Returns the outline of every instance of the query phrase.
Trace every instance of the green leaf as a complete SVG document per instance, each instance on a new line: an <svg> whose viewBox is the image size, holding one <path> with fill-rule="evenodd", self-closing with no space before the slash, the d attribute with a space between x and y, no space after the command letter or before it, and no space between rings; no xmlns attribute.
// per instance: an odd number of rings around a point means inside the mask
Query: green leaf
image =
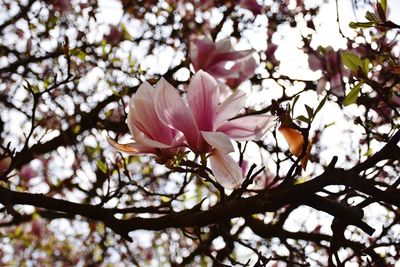
<svg viewBox="0 0 400 267"><path fill-rule="evenodd" d="M77 55L77 56L80 60L85 61L86 55L86 53L81 50L80 50Z"/></svg>
<svg viewBox="0 0 400 267"><path fill-rule="evenodd" d="M307 112L308 118L312 119L313 118L313 114L314 112L312 108L310 106L306 105L305 106Z"/></svg>
<svg viewBox="0 0 400 267"><path fill-rule="evenodd" d="M369 28L375 26L376 23L374 22L350 22L349 27L354 28L352 29L363 28Z"/></svg>
<svg viewBox="0 0 400 267"><path fill-rule="evenodd" d="M313 116L315 117L315 116L322 108L326 102L328 96L324 96L326 97L320 102L315 111Z"/></svg>
<svg viewBox="0 0 400 267"><path fill-rule="evenodd" d="M325 124L324 127L325 129L332 126L336 124L336 122L330 122L332 123Z"/></svg>
<svg viewBox="0 0 400 267"><path fill-rule="evenodd" d="M386 15L387 7L387 0L381 0L380 3L382 7L383 11L384 9L384 11Z"/></svg>
<svg viewBox="0 0 400 267"><path fill-rule="evenodd" d="M118 96L116 97L121 97L121 94L115 90L113 89L111 89L113 95Z"/></svg>
<svg viewBox="0 0 400 267"><path fill-rule="evenodd" d="M376 7L379 17L381 21L385 21L387 20L386 17L386 13L383 8L381 4L381 3L378 2L376 5Z"/></svg>
<svg viewBox="0 0 400 267"><path fill-rule="evenodd" d="M295 105L298 100L300 96L301 95L297 95L294 99L293 101L292 108L293 110L295 106Z"/></svg>
<svg viewBox="0 0 400 267"><path fill-rule="evenodd" d="M373 152L371 148L368 148L367 152L362 156L364 156L368 157L372 156Z"/></svg>
<svg viewBox="0 0 400 267"><path fill-rule="evenodd" d="M376 18L375 14L371 13L372 12L367 11L365 17L365 18L371 22L375 22L378 21L377 16Z"/></svg>
<svg viewBox="0 0 400 267"><path fill-rule="evenodd" d="M368 75L369 69L370 60L366 58L367 59L363 59L362 61L363 65L363 71L366 77Z"/></svg>
<svg viewBox="0 0 400 267"><path fill-rule="evenodd" d="M344 51L344 52L341 53L341 59L344 65L350 69L352 71L356 73L359 68L363 69L363 63L360 57L353 53Z"/></svg>
<svg viewBox="0 0 400 267"><path fill-rule="evenodd" d="M364 83L362 80L361 82L360 82L352 88L348 95L344 98L343 103L344 106L347 106L351 104L355 103L361 90L361 88Z"/></svg>
<svg viewBox="0 0 400 267"><path fill-rule="evenodd" d="M308 124L310 123L310 120L304 116L302 115L298 116L294 119L302 121Z"/></svg>
<svg viewBox="0 0 400 267"><path fill-rule="evenodd" d="M74 126L73 129L72 129L75 134L78 134L80 132L81 128L82 127L78 124Z"/></svg>
<svg viewBox="0 0 400 267"><path fill-rule="evenodd" d="M290 110L291 115L293 118L293 114L295 105L297 102L300 96L301 95L298 95L294 98L292 106Z"/></svg>
<svg viewBox="0 0 400 267"><path fill-rule="evenodd" d="M103 161L99 160L98 159L97 165L100 170L104 173L107 173L107 167L105 163Z"/></svg>

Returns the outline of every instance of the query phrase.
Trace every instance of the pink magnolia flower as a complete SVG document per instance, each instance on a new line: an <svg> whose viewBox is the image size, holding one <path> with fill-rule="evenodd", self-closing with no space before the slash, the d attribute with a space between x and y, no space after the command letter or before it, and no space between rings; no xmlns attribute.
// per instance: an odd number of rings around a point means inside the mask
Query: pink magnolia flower
<svg viewBox="0 0 400 267"><path fill-rule="evenodd" d="M323 73L323 77L319 81L317 87L317 92L320 93L325 89L326 82L330 82L330 89L335 95L340 96L344 96L344 88L342 80L342 77L347 77L350 75L350 71L344 67L340 61L340 57L338 52L334 51L332 47L327 47L324 51L324 55L320 56L321 55L309 54L309 63L310 69L315 71L320 69Z"/></svg>
<svg viewBox="0 0 400 267"><path fill-rule="evenodd" d="M237 61L231 68L230 70L237 73L238 76L233 78L228 78L227 77L226 82L231 88L235 88L239 86L242 82L251 77L254 75L254 71L257 67L257 63L256 62L252 56L249 57L246 57Z"/></svg>
<svg viewBox="0 0 400 267"><path fill-rule="evenodd" d="M247 9L252 12L254 16L261 14L262 8L262 6L256 1L258 0L240 0L239 5L243 8Z"/></svg>
<svg viewBox="0 0 400 267"><path fill-rule="evenodd" d="M33 178L37 176L37 174L35 170L29 165L25 165L21 168L20 172L20 176L24 179L28 181Z"/></svg>
<svg viewBox="0 0 400 267"><path fill-rule="evenodd" d="M123 35L121 30L116 26L111 26L109 34L104 36L104 39L110 44L114 46L116 46L121 42Z"/></svg>
<svg viewBox="0 0 400 267"><path fill-rule="evenodd" d="M61 13L66 12L71 10L72 8L71 0L54 0L52 1L53 7L53 11L57 11Z"/></svg>
<svg viewBox="0 0 400 267"><path fill-rule="evenodd" d="M189 56L196 71L200 70L204 70L217 79L220 78L229 80L232 85L237 86L245 80L253 76L257 65L255 60L252 55L254 50L235 51L229 38L224 39L216 43L206 38L196 38L190 42L190 49ZM227 63L233 63L231 67L227 67Z"/></svg>
<svg viewBox="0 0 400 267"><path fill-rule="evenodd" d="M170 127L181 131L184 135L188 146L196 153L210 153L210 162L211 168L218 182L226 188L231 189L238 187L244 179L242 173L240 166L227 154L234 151L231 139L239 141L246 141L258 139L270 128L274 125L275 116L261 115L246 116L235 118L244 106L246 98L243 91L238 90L230 96L223 103L218 103L220 93L218 82L206 72L199 70L192 79L188 87L187 105L182 99L175 88L163 79L160 81L161 85L155 96L155 110L160 120Z"/></svg>
<svg viewBox="0 0 400 267"><path fill-rule="evenodd" d="M156 91L160 91L164 83L162 80L153 87L149 83L145 82L141 85L136 93L131 99L129 103L129 109L127 123L134 142L126 144L120 144L108 138L109 143L117 150L131 154L147 154L147 153L156 155L161 162L165 162L177 153L178 153L180 149L179 147L183 144L182 135L178 133L178 131L167 126L159 119L155 111L155 97Z"/></svg>
<svg viewBox="0 0 400 267"><path fill-rule="evenodd" d="M277 62L277 60L275 56L275 53L278 47L277 45L271 42L268 42L268 45L266 51L265 49L265 54L268 60L269 61L274 64L278 63Z"/></svg>
<svg viewBox="0 0 400 267"><path fill-rule="evenodd" d="M35 237L40 238L42 237L45 231L45 227L42 220L40 219L34 219L31 223L31 232Z"/></svg>

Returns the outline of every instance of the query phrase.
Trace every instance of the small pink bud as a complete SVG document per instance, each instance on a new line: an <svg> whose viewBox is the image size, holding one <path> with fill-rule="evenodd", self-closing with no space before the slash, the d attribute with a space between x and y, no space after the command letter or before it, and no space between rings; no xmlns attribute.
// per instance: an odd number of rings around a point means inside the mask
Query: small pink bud
<svg viewBox="0 0 400 267"><path fill-rule="evenodd" d="M122 38L122 31L116 26L112 26L110 30L109 34L104 37L106 41L110 44L115 46L119 44L121 42Z"/></svg>
<svg viewBox="0 0 400 267"><path fill-rule="evenodd" d="M30 165L26 165L21 168L20 173L21 178L22 178L28 181L33 178L37 176L37 174L32 168Z"/></svg>
<svg viewBox="0 0 400 267"><path fill-rule="evenodd" d="M31 223L31 233L38 238L42 237L44 233L44 227L43 222L39 219L34 219Z"/></svg>
<svg viewBox="0 0 400 267"><path fill-rule="evenodd" d="M241 0L239 4L241 7L247 9L252 12L254 16L261 14L262 10L262 6L256 1L258 0Z"/></svg>

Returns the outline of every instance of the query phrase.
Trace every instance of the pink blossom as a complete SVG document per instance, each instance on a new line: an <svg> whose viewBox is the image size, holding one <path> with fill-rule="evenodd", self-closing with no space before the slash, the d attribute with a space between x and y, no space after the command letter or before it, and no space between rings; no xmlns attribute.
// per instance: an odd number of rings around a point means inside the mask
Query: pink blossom
<svg viewBox="0 0 400 267"><path fill-rule="evenodd" d="M53 0L52 2L53 6L53 10L62 13L68 11L70 11L72 8L71 0Z"/></svg>
<svg viewBox="0 0 400 267"><path fill-rule="evenodd" d="M41 219L34 219L31 223L31 233L38 238L41 238L43 236L45 229L44 225Z"/></svg>
<svg viewBox="0 0 400 267"><path fill-rule="evenodd" d="M262 10L262 6L256 1L258 0L240 0L239 5L243 8L247 9L252 12L254 16L261 14Z"/></svg>
<svg viewBox="0 0 400 267"><path fill-rule="evenodd" d="M131 99L129 103L129 109L127 123L134 142L126 144L119 144L108 138L109 143L117 150L131 154L139 154L148 153L157 155L159 160L163 162L169 159L179 151L182 144L181 134L178 134L178 131L167 126L159 119L155 111L155 97L156 91L160 91L165 81L162 80L153 87L149 83L145 82L141 85L136 93Z"/></svg>
<svg viewBox="0 0 400 267"><path fill-rule="evenodd" d="M317 87L317 92L320 93L325 89L326 82L330 82L330 88L331 92L338 96L344 96L344 89L342 79L342 77L347 77L350 75L350 71L343 66L340 61L340 57L338 52L334 51L332 47L327 47L323 52L325 53L321 56L317 54L313 54L309 55L309 63L310 69L315 71L320 70L323 72L323 76L320 80Z"/></svg>
<svg viewBox="0 0 400 267"><path fill-rule="evenodd" d="M207 38L196 38L191 43L189 56L196 71L201 70L201 69L207 72L214 77L229 80L232 85L237 86L245 80L253 76L257 65L255 60L252 55L254 50L235 51L229 38L224 39L215 43ZM227 67L227 63L233 63L231 67Z"/></svg>
<svg viewBox="0 0 400 267"><path fill-rule="evenodd" d="M237 188L242 184L244 177L242 173L242 168L238 165L236 161L234 160L228 155L217 149L214 149L210 154L210 162L211 168L218 182L224 187L228 189L232 189Z"/></svg>
<svg viewBox="0 0 400 267"><path fill-rule="evenodd" d="M155 98L155 109L158 116L162 122L170 127L181 131L184 135L188 146L196 153L204 154L210 152L210 163L214 174L218 182L225 187L231 189L236 188L244 180L241 169L237 163L233 164L233 159L227 154L234 151L231 139L239 141L246 141L258 139L270 128L274 125L275 116L261 115L246 116L235 118L244 106L246 98L244 92L238 90L230 96L223 103L218 103L220 93L217 81L210 75L200 69L192 79L188 87L188 104L186 104L180 96L175 88L163 79L159 82L160 87L157 91Z"/></svg>
<svg viewBox="0 0 400 267"><path fill-rule="evenodd" d="M116 26L112 26L108 35L104 36L104 39L110 44L115 46L119 44L121 42L122 38L122 31Z"/></svg>
<svg viewBox="0 0 400 267"><path fill-rule="evenodd" d="M277 45L271 42L268 42L268 46L266 50L265 49L265 54L268 60L274 64L277 62L275 55L275 53L278 47Z"/></svg>
<svg viewBox="0 0 400 267"><path fill-rule="evenodd" d="M227 78L226 82L231 88L235 88L239 86L241 83L254 75L254 70L255 70L257 66L256 62L252 56L248 57L246 57L242 59L237 61L237 64L236 62L230 70L238 73L238 77L234 78Z"/></svg>
<svg viewBox="0 0 400 267"><path fill-rule="evenodd" d="M20 173L20 175L23 179L28 180L29 180L37 176L37 174L35 170L34 171L30 165L25 165L21 168Z"/></svg>

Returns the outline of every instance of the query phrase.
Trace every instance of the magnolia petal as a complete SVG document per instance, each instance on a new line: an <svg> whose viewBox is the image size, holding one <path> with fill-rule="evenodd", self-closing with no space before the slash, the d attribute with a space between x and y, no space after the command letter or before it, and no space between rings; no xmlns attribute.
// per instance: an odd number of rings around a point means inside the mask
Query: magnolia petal
<svg viewBox="0 0 400 267"><path fill-rule="evenodd" d="M197 141L200 134L194 117L191 111L184 102L175 88L170 84L163 78L156 84L155 107L156 112L159 119L165 124L170 127L181 131L185 136L189 146L195 149L197 148Z"/></svg>
<svg viewBox="0 0 400 267"><path fill-rule="evenodd" d="M255 0L241 0L239 3L240 6L246 9L247 9L252 12L254 16L261 14L263 7Z"/></svg>
<svg viewBox="0 0 400 267"><path fill-rule="evenodd" d="M152 153L155 153L155 149L150 147L146 147L136 143L120 144L116 142L110 138L107 138L108 143L117 150L123 152L130 154Z"/></svg>
<svg viewBox="0 0 400 267"><path fill-rule="evenodd" d="M320 58L317 56L313 54L310 54L308 58L308 61L310 69L314 71L322 70L323 68L322 62Z"/></svg>
<svg viewBox="0 0 400 267"><path fill-rule="evenodd" d="M210 40L203 38L197 38L191 42L190 45L190 49L189 56L191 60L195 70L206 69L207 67L207 63L208 63L210 59L210 55L215 51L216 47L216 45Z"/></svg>
<svg viewBox="0 0 400 267"><path fill-rule="evenodd" d="M325 78L323 77L321 78L320 78L318 82L316 88L316 90L319 96L320 95L326 90L326 84L327 82Z"/></svg>
<svg viewBox="0 0 400 267"><path fill-rule="evenodd" d="M247 116L235 119L227 122L220 126L217 130L223 132L233 139L239 141L247 141L256 140L262 137L268 129L270 129L275 123L276 116L264 115L254 115L252 116Z"/></svg>
<svg viewBox="0 0 400 267"><path fill-rule="evenodd" d="M226 68L226 63L229 61L219 61L217 62L213 62L215 63L211 65L205 70L209 73L214 77L217 78L227 78L238 79L239 77L239 73L231 71L231 70Z"/></svg>
<svg viewBox="0 0 400 267"><path fill-rule="evenodd" d="M257 67L257 63L253 56L251 55L239 60L230 70L231 72L235 72L238 73L238 78L234 79L231 78L227 80L227 84L232 88L236 88L237 87L244 81L252 77L254 74Z"/></svg>
<svg viewBox="0 0 400 267"><path fill-rule="evenodd" d="M146 82L144 82L139 88L135 95L131 99L129 106L128 121L128 125L132 133L133 125L142 132L144 133L144 135L152 139L165 144L170 144L172 141L172 133L171 129L161 122L157 115L155 111L154 103L155 93L155 89L151 85Z"/></svg>
<svg viewBox="0 0 400 267"><path fill-rule="evenodd" d="M153 139L149 137L138 129L135 125L131 125L132 131L132 139L133 139L139 144L147 147L158 148L169 148L172 146L171 145L160 142Z"/></svg>
<svg viewBox="0 0 400 267"><path fill-rule="evenodd" d="M232 157L218 150L213 150L210 157L210 161L211 169L215 177L216 181L226 189L235 189L239 187L244 180L244 176L242 174L242 169Z"/></svg>
<svg viewBox="0 0 400 267"><path fill-rule="evenodd" d="M245 105L246 99L246 93L240 90L237 90L231 95L222 103L220 105L217 110L216 118L215 119L214 126L215 130L217 128L226 121L236 116Z"/></svg>
<svg viewBox="0 0 400 267"><path fill-rule="evenodd" d="M221 132L206 132L202 131L201 134L208 144L221 151L224 153L229 153L234 151L234 148L229 137L225 134Z"/></svg>
<svg viewBox="0 0 400 267"><path fill-rule="evenodd" d="M188 103L189 107L193 114L197 124L200 131L213 131L214 120L218 106L219 94L219 90L217 81L210 75L200 69L191 80L188 90Z"/></svg>
<svg viewBox="0 0 400 267"><path fill-rule="evenodd" d="M230 61L234 61L242 59L247 57L256 51L252 49L249 50L235 51L233 51L225 53L219 53L219 54L215 56L214 60L217 61L223 61L227 62Z"/></svg>
<svg viewBox="0 0 400 267"><path fill-rule="evenodd" d="M216 43L216 49L217 53L223 53L230 52L234 50L232 46L231 39L228 37L221 40Z"/></svg>
<svg viewBox="0 0 400 267"><path fill-rule="evenodd" d="M339 73L338 73L334 75L330 78L330 88L331 92L332 92L337 96L344 96L344 89L342 79L342 75Z"/></svg>

